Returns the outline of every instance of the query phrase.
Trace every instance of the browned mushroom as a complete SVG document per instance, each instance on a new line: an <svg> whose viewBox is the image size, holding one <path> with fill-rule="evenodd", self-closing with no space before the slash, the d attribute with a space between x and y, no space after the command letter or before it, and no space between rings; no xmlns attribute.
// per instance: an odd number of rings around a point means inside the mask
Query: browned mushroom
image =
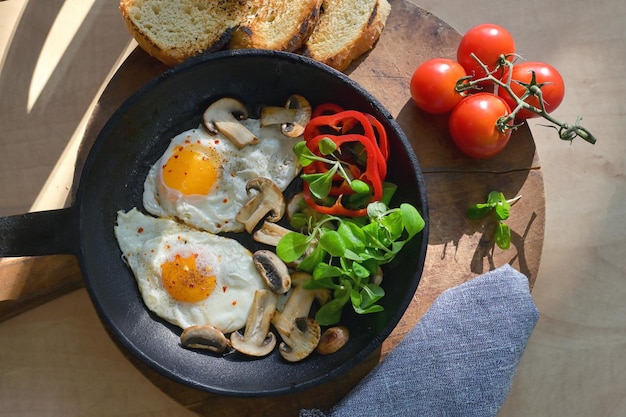
<svg viewBox="0 0 626 417"><path fill-rule="evenodd" d="M230 340L233 347L238 351L247 355L254 356L264 356L270 353L274 348L276 344L276 339L273 333L269 331L271 320L275 311L278 296L268 290L256 290L252 305L243 334L236 332L231 333Z"/></svg>
<svg viewBox="0 0 626 417"><path fill-rule="evenodd" d="M307 317L300 317L295 319L287 333L281 335L283 341L279 346L279 352L284 359L290 362L296 362L304 359L310 355L316 348L320 339L321 330L319 325L314 319Z"/></svg>
<svg viewBox="0 0 626 417"><path fill-rule="evenodd" d="M245 119L249 116L245 105L237 99L227 97L218 100L211 104L206 110L203 115L203 121L204 125L211 134L221 133L225 136L239 149L243 148L244 146L257 143L259 140L253 133L240 123L238 118L233 115L235 114L240 115L241 119Z"/></svg>
<svg viewBox="0 0 626 417"><path fill-rule="evenodd" d="M269 288L276 294L285 294L291 287L291 277L288 269L284 262L274 252L267 250L258 250L253 255L253 262Z"/></svg>
<svg viewBox="0 0 626 417"><path fill-rule="evenodd" d="M326 355L334 353L343 347L349 341L349 330L343 326L335 326L327 329L323 332L315 352L324 355Z"/></svg>
<svg viewBox="0 0 626 417"><path fill-rule="evenodd" d="M272 246L277 246L281 238L291 231L291 230L280 225L272 222L264 221L259 229L255 231L253 235L253 239L257 242Z"/></svg>
<svg viewBox="0 0 626 417"><path fill-rule="evenodd" d="M271 322L283 340L279 347L279 352L284 359L291 362L299 361L310 355L317 346L321 335L320 325L313 319L308 317L313 301L317 298L322 304L330 298L330 292L326 290L308 290L302 286L312 276L304 272L297 272L292 275L292 289L282 311L276 311Z"/></svg>
<svg viewBox="0 0 626 417"><path fill-rule="evenodd" d="M208 350L217 353L221 353L230 348L230 342L220 330L210 325L198 325L185 328L181 334L180 338L182 346L188 348Z"/></svg>
<svg viewBox="0 0 626 417"><path fill-rule="evenodd" d="M261 127L270 125L281 124L281 132L285 135L291 137L297 137L303 134L304 129L311 119L312 109L310 103L302 95L296 94L292 94L288 99L284 107L272 106L267 106L262 109L260 117L260 123Z"/></svg>
<svg viewBox="0 0 626 417"><path fill-rule="evenodd" d="M249 196L253 190L257 193L250 198L237 214L235 218L238 222L243 223L246 231L252 233L257 224L264 218L271 222L277 222L282 218L285 212L285 201L282 192L277 185L267 178L259 177L255 177L248 181L245 188Z"/></svg>

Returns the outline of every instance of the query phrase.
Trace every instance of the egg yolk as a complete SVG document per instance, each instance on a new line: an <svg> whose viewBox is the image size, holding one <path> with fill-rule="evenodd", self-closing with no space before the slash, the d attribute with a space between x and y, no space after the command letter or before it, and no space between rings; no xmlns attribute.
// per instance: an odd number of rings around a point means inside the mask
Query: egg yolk
<svg viewBox="0 0 626 417"><path fill-rule="evenodd" d="M197 255L191 255L188 257L183 257L177 253L173 260L168 260L161 265L162 278L164 286L171 297L178 301L193 303L201 301L207 298L212 292L216 285L216 276L211 274L210 267L205 270L198 270L196 260Z"/></svg>
<svg viewBox="0 0 626 417"><path fill-rule="evenodd" d="M171 189L175 189L185 195L207 195L214 185L218 178L220 162L219 154L214 149L196 144L188 144L190 145L176 147L168 160L162 167L162 179L165 185Z"/></svg>

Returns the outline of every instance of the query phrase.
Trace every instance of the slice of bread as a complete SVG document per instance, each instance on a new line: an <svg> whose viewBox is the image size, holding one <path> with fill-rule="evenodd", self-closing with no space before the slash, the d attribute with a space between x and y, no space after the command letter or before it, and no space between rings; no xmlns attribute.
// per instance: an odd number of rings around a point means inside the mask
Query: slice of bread
<svg viewBox="0 0 626 417"><path fill-rule="evenodd" d="M130 33L144 50L167 65L175 65L202 52L209 52L227 48L250 48L278 50L301 53L342 71L355 59L372 48L380 36L391 8L388 0L159 0L120 0L119 8Z"/></svg>
<svg viewBox="0 0 626 417"><path fill-rule="evenodd" d="M279 50L292 52L300 48L304 42L309 36L317 24L319 19L322 0L300 0L296 1L283 0L275 1L250 2L247 19L234 31L228 49L251 48Z"/></svg>
<svg viewBox="0 0 626 417"><path fill-rule="evenodd" d="M391 8L387 0L323 0L322 13L318 24L306 42L301 53L341 71L345 70L352 61L372 48L378 39L384 27Z"/></svg>
<svg viewBox="0 0 626 417"><path fill-rule="evenodd" d="M203 51L213 51L221 49L228 43L234 30L247 16L247 0L176 0L120 0L120 11L129 30L140 46L147 52L167 65L175 65Z"/></svg>

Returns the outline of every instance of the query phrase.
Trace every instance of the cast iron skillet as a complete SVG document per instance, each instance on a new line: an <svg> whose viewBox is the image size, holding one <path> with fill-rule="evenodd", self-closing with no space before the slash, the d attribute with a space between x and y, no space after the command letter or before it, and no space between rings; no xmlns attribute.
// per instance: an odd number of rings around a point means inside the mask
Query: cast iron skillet
<svg viewBox="0 0 626 417"><path fill-rule="evenodd" d="M376 350L394 328L407 308L421 278L427 243L428 225L385 270L383 312L359 317L347 308L343 321L350 329L351 339L343 349L330 356L313 355L298 364L286 363L276 352L262 359L249 359L237 353L221 356L183 349L179 343L180 329L161 320L146 309L140 297L133 275L122 260L113 231L117 211L142 206L143 182L150 167L166 148L170 138L183 131L198 126L204 109L213 101L224 96L237 97L247 104L253 117L257 117L263 105L282 105L292 93L303 94L314 105L324 102L334 102L344 107L369 112L382 121L389 135L391 156L388 179L400 186L393 203L410 202L428 219L425 189L418 161L404 134L392 117L373 96L343 74L309 59L294 54L266 51L228 51L200 57L167 71L141 88L116 111L98 136L88 156L73 205L69 208L0 218L0 256L20 256L70 253L78 257L85 284L103 324L126 350L165 376L198 389L226 395L249 396L269 396L289 393L316 385L347 371ZM254 251L254 242L245 234L239 234L236 238Z"/></svg>

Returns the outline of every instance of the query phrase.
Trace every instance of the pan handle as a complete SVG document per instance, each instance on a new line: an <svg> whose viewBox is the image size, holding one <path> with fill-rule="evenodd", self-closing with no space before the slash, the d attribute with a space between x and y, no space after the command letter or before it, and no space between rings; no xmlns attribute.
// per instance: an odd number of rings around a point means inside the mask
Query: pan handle
<svg viewBox="0 0 626 417"><path fill-rule="evenodd" d="M61 254L77 254L79 249L78 218L76 211L73 207L28 213L4 217L0 217L0 257L35 256Z"/></svg>

